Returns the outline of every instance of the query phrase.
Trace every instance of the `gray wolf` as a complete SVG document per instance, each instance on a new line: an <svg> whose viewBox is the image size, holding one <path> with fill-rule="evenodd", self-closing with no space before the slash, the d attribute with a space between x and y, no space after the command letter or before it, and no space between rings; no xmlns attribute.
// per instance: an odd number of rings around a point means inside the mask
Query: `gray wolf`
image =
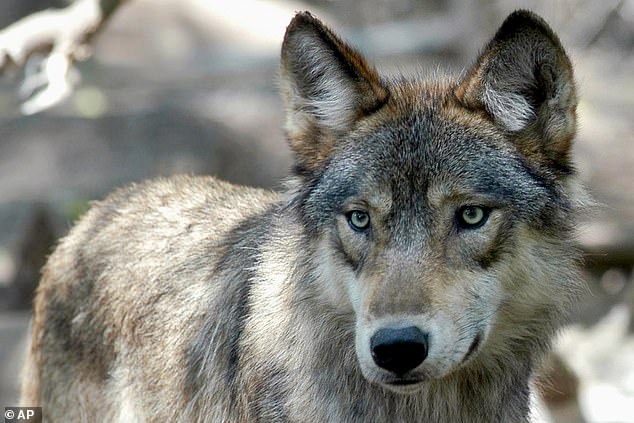
<svg viewBox="0 0 634 423"><path fill-rule="evenodd" d="M41 405L46 421L312 422L529 422L531 378L577 292L579 255L572 240L583 197L570 156L577 100L571 64L557 36L539 16L520 10L507 18L467 73L456 78L381 77L362 55L309 13L298 13L288 26L281 51L281 90L288 109L285 133L296 160L284 193L230 185L210 177L176 177L145 182L118 190L94 206L58 245L45 267L35 300L32 339L24 372L22 403Z"/></svg>

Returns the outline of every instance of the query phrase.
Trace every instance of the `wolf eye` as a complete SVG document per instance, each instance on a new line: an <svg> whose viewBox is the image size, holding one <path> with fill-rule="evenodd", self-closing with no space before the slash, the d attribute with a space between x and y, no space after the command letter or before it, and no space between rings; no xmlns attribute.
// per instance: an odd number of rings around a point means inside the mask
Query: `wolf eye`
<svg viewBox="0 0 634 423"><path fill-rule="evenodd" d="M368 213L363 211L355 210L348 213L347 216L349 224L353 229L357 231L361 231L365 230L369 227L370 223L370 218Z"/></svg>
<svg viewBox="0 0 634 423"><path fill-rule="evenodd" d="M466 229L475 229L480 227L487 221L490 211L489 209L478 206L464 206L458 210L457 216L458 222L460 227Z"/></svg>

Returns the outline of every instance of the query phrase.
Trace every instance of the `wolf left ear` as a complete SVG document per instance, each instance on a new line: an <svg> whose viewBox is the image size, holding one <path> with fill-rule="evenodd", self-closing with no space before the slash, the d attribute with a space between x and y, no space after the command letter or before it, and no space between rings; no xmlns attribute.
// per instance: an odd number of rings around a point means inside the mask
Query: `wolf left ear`
<svg viewBox="0 0 634 423"><path fill-rule="evenodd" d="M457 87L454 92L461 103L471 110L483 110L502 128L515 135L519 147L526 154L541 157L553 165L565 168L569 166L569 154L576 127L576 109L577 101L571 64L558 38L543 19L528 11L516 11L507 18L464 79Z"/></svg>
<svg viewBox="0 0 634 423"><path fill-rule="evenodd" d="M317 19L307 12L301 12L294 17L287 28L281 51L281 91L287 106L286 132L291 147L295 152L298 171L303 172L314 170L329 156L337 137L349 130L358 119L376 110L386 101L388 93L375 69L356 51L345 43Z"/></svg>

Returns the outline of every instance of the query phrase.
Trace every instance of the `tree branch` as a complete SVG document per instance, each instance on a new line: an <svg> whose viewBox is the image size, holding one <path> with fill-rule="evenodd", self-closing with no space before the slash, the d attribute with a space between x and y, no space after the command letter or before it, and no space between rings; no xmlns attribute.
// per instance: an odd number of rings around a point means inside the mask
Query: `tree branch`
<svg viewBox="0 0 634 423"><path fill-rule="evenodd" d="M28 16L10 25L0 32L0 75L13 67L25 67L25 79L19 91L24 99L21 109L24 114L33 114L55 105L71 93L77 73L73 71L73 64L78 60L84 60L90 56L89 42L118 7L128 0L77 0L65 8L45 10Z"/></svg>

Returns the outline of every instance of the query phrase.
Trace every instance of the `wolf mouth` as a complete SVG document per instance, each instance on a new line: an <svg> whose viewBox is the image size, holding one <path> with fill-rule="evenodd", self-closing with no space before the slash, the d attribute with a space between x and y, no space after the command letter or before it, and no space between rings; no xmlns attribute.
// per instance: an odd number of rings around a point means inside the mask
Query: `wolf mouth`
<svg viewBox="0 0 634 423"><path fill-rule="evenodd" d="M391 381L387 382L387 384L394 386L407 386L419 384L423 381L419 379L398 379Z"/></svg>
<svg viewBox="0 0 634 423"><path fill-rule="evenodd" d="M398 379L383 383L384 386L391 391L401 395L405 394L406 395L413 394L417 392L421 389L423 385L424 379Z"/></svg>
<svg viewBox="0 0 634 423"><path fill-rule="evenodd" d="M474 339L462 361L463 363L465 362L476 352L480 345L482 340L482 332L479 332Z"/></svg>

